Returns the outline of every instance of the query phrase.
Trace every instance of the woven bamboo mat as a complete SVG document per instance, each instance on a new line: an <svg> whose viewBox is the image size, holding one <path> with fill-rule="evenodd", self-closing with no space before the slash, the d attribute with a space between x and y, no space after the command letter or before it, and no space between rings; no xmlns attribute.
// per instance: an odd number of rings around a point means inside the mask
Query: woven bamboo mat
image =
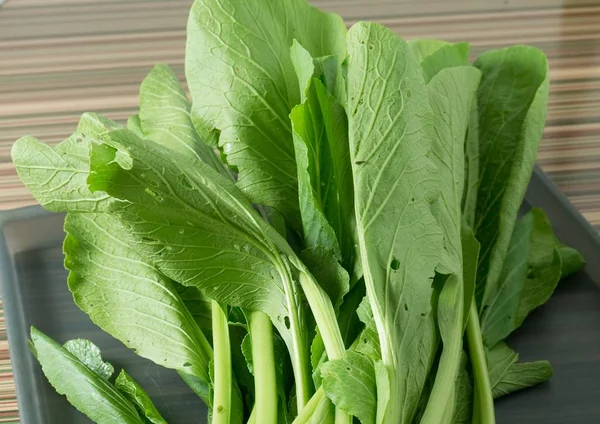
<svg viewBox="0 0 600 424"><path fill-rule="evenodd" d="M102 113L115 120L123 121L136 110L138 85L154 63L169 63L182 77L186 18L192 0L9 0L0 9L0 209L9 209L34 203L18 179L10 159L10 147L18 136L29 134L51 143L59 142L72 132L81 114L87 110ZM516 43L528 43L542 48L549 57L551 72L551 91L548 121L538 161L576 206L593 224L600 227L600 6L597 1L521 0L414 0L312 0L316 6L340 13L350 25L358 20L374 20L388 25L406 38L422 37L471 42L474 52ZM0 422L19 422L3 314L0 308Z"/></svg>

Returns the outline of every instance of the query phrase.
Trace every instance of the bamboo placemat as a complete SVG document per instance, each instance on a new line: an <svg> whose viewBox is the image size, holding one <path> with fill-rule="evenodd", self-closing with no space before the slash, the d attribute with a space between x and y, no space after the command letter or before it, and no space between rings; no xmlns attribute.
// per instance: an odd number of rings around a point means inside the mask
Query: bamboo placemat
<svg viewBox="0 0 600 424"><path fill-rule="evenodd" d="M158 1L146 0L9 0L0 10L0 208L5 209L32 204L32 199L18 179L10 159L10 147L18 136L29 134L51 143L59 142L73 131L80 115L86 111L96 111L121 122L136 111L138 85L154 63L169 63L182 77L186 19L191 0ZM548 56L551 70L551 91L548 120L538 161L580 211L596 226L600 226L600 6L597 1L520 0L450 0L313 0L314 5L340 13L350 25L358 20L376 20L391 27L406 38L422 37L471 42L474 52L516 43L527 43L542 48ZM3 314L0 308L0 422L19 422Z"/></svg>

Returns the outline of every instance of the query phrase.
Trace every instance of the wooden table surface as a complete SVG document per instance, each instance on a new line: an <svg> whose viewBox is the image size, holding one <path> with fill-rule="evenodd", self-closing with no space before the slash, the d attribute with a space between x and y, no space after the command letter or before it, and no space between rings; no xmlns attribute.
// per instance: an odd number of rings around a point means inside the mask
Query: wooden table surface
<svg viewBox="0 0 600 424"><path fill-rule="evenodd" d="M137 110L138 85L154 63L169 63L182 77L186 18L192 0L9 0L0 9L0 209L7 209L33 204L32 198L18 179L10 159L11 144L20 136L30 134L50 143L59 142L73 131L81 113L88 111L100 112L115 120L123 121ZM471 42L474 55L483 50L518 43L532 44L543 49L549 58L551 75L551 89L548 120L538 161L580 211L595 225L600 227L600 5L598 1L520 0L313 0L313 5L342 14L349 25L359 20L372 20L386 24L406 38L424 37ZM0 308L0 422L18 422L18 414L3 316Z"/></svg>

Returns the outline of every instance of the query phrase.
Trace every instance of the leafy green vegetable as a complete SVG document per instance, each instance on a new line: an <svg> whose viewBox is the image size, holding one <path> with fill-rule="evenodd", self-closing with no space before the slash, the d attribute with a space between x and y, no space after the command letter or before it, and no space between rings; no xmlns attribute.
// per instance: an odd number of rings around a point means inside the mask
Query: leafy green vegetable
<svg viewBox="0 0 600 424"><path fill-rule="evenodd" d="M516 220L517 214L532 172L545 120L548 91L548 71L546 57L537 49L526 46L516 46L485 53L476 60L475 65L482 73L482 78L478 91L479 123L479 161L480 183L476 209L475 234L481 245L481 251L478 269L478 296L480 312L488 304L498 283Z"/></svg>
<svg viewBox="0 0 600 424"><path fill-rule="evenodd" d="M539 361L528 363L517 363L518 358L518 354L511 349L504 343L502 342L487 351L490 377L494 399L516 391L538 384L547 380L552 377L553 373L551 365L548 361Z"/></svg>
<svg viewBox="0 0 600 424"><path fill-rule="evenodd" d="M344 110L319 79L314 78L308 81L305 102L295 107L290 114L293 129L298 175L299 195L305 245L309 248L320 247L333 251L349 271L353 269L354 244L352 231L353 205L352 180L348 142L348 131L346 115Z"/></svg>
<svg viewBox="0 0 600 424"><path fill-rule="evenodd" d="M290 47L295 38L313 57L332 55L345 56L345 26L339 16L322 12L310 6L303 0L293 0L271 3L263 1L241 2L230 0L197 0L192 7L189 20L186 53L186 75L193 101L193 110L210 126L220 130L219 143L227 157L227 161L239 169L238 186L253 202L272 206L284 215L290 224L298 228L299 221L296 170L289 113L294 106L300 102L300 92L290 53Z"/></svg>
<svg viewBox="0 0 600 424"><path fill-rule="evenodd" d="M354 181L357 228L363 271L368 295L381 344L382 359L390 378L390 397L384 421L409 423L414 415L427 374L435 336L435 325L431 313L432 279L440 258L441 231L431 211L430 203L437 194L438 175L428 156L432 132L432 112L426 94L426 86L420 74L420 67L406 43L385 27L368 23L357 23L348 32L348 89L349 135Z"/></svg>
<svg viewBox="0 0 600 424"><path fill-rule="evenodd" d="M550 224L542 210L538 209L533 209L520 220L515 227L510 243L502 273L495 290L488 291L492 296L489 304L484 305L485 310L482 315L482 331L484 335L484 340L488 346L493 346L521 325L527 315L534 309L547 301L554 290L561 276L561 261L556 245L556 240Z"/></svg>
<svg viewBox="0 0 600 424"><path fill-rule="evenodd" d="M140 95L139 127L142 131L143 137L151 140L171 149L210 165L225 175L229 174L212 149L200 139L193 125L190 114L191 105L174 72L167 65L156 65L141 84Z"/></svg>
<svg viewBox="0 0 600 424"><path fill-rule="evenodd" d="M118 124L93 114L84 114L81 118L76 132L71 136L53 148L32 137L22 137L14 143L11 154L20 178L40 204L51 211L71 211L102 212L111 198L104 193L90 193L86 181L89 171L89 158L92 141L100 138L107 132L120 126Z"/></svg>
<svg viewBox="0 0 600 424"><path fill-rule="evenodd" d="M535 208L518 218L543 129L548 92L548 70L545 55L534 47L516 46L484 53L471 65L468 44L423 39L407 42L381 25L359 21L347 32L341 17L312 8L305 0L267 1L195 0L189 17L185 71L191 97L169 66L156 65L141 84L139 112L129 117L126 127L90 112L83 115L73 135L52 148L29 136L16 141L11 152L18 174L34 196L48 210L66 212L64 249L69 287L76 303L97 325L143 357L175 371L207 405L212 424L352 424L438 424L461 423L495 424L494 398L546 381L553 373L548 361L521 363L505 341L534 310L546 303L561 279L579 270L584 262L579 252L558 240L546 215ZM165 424L146 392L123 370L112 385L113 368L91 342L79 338L60 345L33 328L31 347L50 383L82 412L98 423Z"/></svg>
<svg viewBox="0 0 600 424"><path fill-rule="evenodd" d="M70 403L96 423L103 424L110 424L116 421L128 424L144 424L135 407L128 399L101 375L91 369L65 348L38 330L32 327L31 332L31 339L36 356L41 365L45 376L58 393L66 396Z"/></svg>
<svg viewBox="0 0 600 424"><path fill-rule="evenodd" d="M452 414L453 403L451 398L459 368L465 317L465 293L473 293L469 290L465 290L463 261L462 232L463 225L461 207L464 184L464 143L472 105L479 80L479 72L472 67L460 66L443 69L433 77L427 86L431 106L435 117L433 127L436 135L432 147L432 159L440 174L440 197L434 202L434 213L442 229L444 249L447 255L447 263L443 264L440 271L450 273L439 295L437 313L439 330L443 346L436 377L421 423L435 423L441 421L448 405Z"/></svg>
<svg viewBox="0 0 600 424"><path fill-rule="evenodd" d="M154 424L166 424L166 422L158 411L145 391L141 387L125 370L121 370L115 382L115 386L130 402L134 404L147 420Z"/></svg>
<svg viewBox="0 0 600 424"><path fill-rule="evenodd" d="M67 235L64 245L65 265L70 271L68 282L76 303L96 324L142 356L163 366L196 376L208 381L208 364L212 357L212 349L170 282L131 248L129 241L122 239L127 230L116 220L107 214L69 214L64 225Z"/></svg>
<svg viewBox="0 0 600 424"><path fill-rule="evenodd" d="M63 347L78 359L91 370L98 375L107 380L113 375L114 369L111 364L102 360L100 349L98 347L88 340L82 339L74 339L66 342Z"/></svg>
<svg viewBox="0 0 600 424"><path fill-rule="evenodd" d="M351 351L347 351L342 358L326 362L321 368L323 380L323 388L334 404L352 415L358 417L363 424L375 423L377 408L377 390L374 365L370 359L359 353Z"/></svg>

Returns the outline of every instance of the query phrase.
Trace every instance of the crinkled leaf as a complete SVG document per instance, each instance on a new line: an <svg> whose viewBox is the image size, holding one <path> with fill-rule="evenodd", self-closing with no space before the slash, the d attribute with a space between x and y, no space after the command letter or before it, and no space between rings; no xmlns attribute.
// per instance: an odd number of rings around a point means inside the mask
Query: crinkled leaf
<svg viewBox="0 0 600 424"><path fill-rule="evenodd" d="M376 419L377 391L374 366L372 360L361 354L351 351L346 351L342 358L326 362L321 368L321 372L323 380L323 387L327 395L337 407L354 416L358 417L363 424L374 424Z"/></svg>
<svg viewBox="0 0 600 424"><path fill-rule="evenodd" d="M117 422L125 424L145 424L133 404L111 384L92 370L62 346L38 330L32 327L31 332L31 340L38 360L47 379L59 394L65 395L70 403L93 421L99 424L113 424Z"/></svg>
<svg viewBox="0 0 600 424"><path fill-rule="evenodd" d="M40 204L47 209L55 212L68 210L85 212L92 211L96 212L104 210L111 199L106 193L91 193L87 186L86 181L89 171L89 159L91 143L101 138L104 134L120 125L97 115L85 113L81 118L76 132L68 138L57 145L52 147L30 136L22 137L13 144L11 155L20 178Z"/></svg>
<svg viewBox="0 0 600 424"><path fill-rule="evenodd" d="M94 344L91 341L83 339L74 339L68 341L64 344L64 348L72 354L91 370L103 378L107 380L113 375L114 369L111 364L102 360L100 349Z"/></svg>
<svg viewBox="0 0 600 424"><path fill-rule="evenodd" d="M312 7L304 0L295 0L280 2L217 0L195 0L187 27L186 74L193 100L194 111L206 122L220 131L219 143L227 156L228 162L238 168L238 186L248 195L252 202L271 206L283 213L287 221L299 228L299 222L296 171L289 114L292 108L300 102L300 91L291 58L290 47L295 38L314 58L334 54L344 57L345 26L339 16L322 12Z"/></svg>
<svg viewBox="0 0 600 424"><path fill-rule="evenodd" d="M362 259L362 265L367 291L381 342L382 356L390 381L390 396L385 419L401 423L411 422L419 401L434 351L435 328L431 312L432 282L434 271L440 260L441 231L430 209L430 203L436 196L438 180L434 167L427 157L433 132L432 114L419 64L406 43L390 30L377 24L358 23L348 32L348 103L350 146L353 168L358 237Z"/></svg>
<svg viewBox="0 0 600 424"><path fill-rule="evenodd" d="M479 132L479 190L476 208L474 232L481 245L479 261L477 290L480 312L490 303L500 278L519 209L533 169L545 121L548 92L548 67L545 55L538 49L522 45L486 52L476 60L475 65L483 74L478 90Z"/></svg>
<svg viewBox="0 0 600 424"><path fill-rule="evenodd" d="M106 214L68 214L65 224L66 238L64 243L65 265L69 271L68 284L76 303L97 325L135 351L141 356L149 359L160 365L208 380L208 363L212 354L210 346L183 303L172 283L137 253L131 242L122 236L128 232L115 218Z"/></svg>
<svg viewBox="0 0 600 424"><path fill-rule="evenodd" d="M115 387L132 403L133 403L148 421L154 424L167 424L166 422L154 405L152 401L148 395L138 383L128 374L122 369L115 382Z"/></svg>

